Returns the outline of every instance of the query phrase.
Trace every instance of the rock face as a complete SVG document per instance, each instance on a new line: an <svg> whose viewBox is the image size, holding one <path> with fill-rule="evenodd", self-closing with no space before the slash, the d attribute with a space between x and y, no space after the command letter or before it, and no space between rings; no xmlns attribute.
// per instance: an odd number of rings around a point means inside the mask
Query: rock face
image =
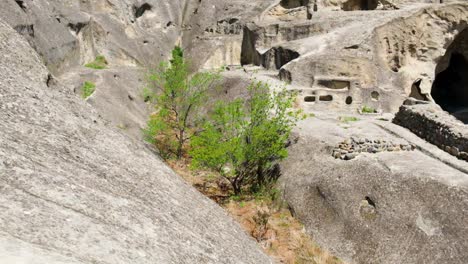
<svg viewBox="0 0 468 264"><path fill-rule="evenodd" d="M0 262L5 263L272 263L256 245L222 209L186 184L160 160L140 143L107 126L91 106L60 85L50 86L50 74L36 53L21 36L5 23L0 21L0 205Z"/></svg>
<svg viewBox="0 0 468 264"><path fill-rule="evenodd" d="M290 149L290 157L283 163L281 180L285 198L316 241L351 263L467 263L468 256L463 248L467 247L468 230L462 219L466 219L468 210L468 172L466 163L449 154L455 154L461 159L466 125L455 120L433 103L403 107L395 120L440 146L443 150L422 140L408 131L385 121L378 120L380 115L360 115L355 122L344 124L340 117L359 114L364 107L370 107L380 112L396 112L408 96L438 103L460 119L466 118L466 44L468 4L463 2L430 5L415 1L390 1L374 11L359 9L357 5L366 1L335 1L335 6L317 0L316 12L307 17L310 4L288 9L280 3L265 12L260 20L245 27L241 60L243 64L255 64L267 69L262 72L263 80L272 80L267 76L276 75L281 79L290 82L289 88L300 92L299 103L304 110L314 113L318 118L305 120L299 127L299 142ZM351 138L377 139L396 143L400 146L386 146L363 143L343 143ZM403 147L414 151L397 151Z"/></svg>
<svg viewBox="0 0 468 264"><path fill-rule="evenodd" d="M71 0L40 0L36 1L24 0L7 0L2 2L0 16L15 29L27 38L43 59L47 67L55 74L67 72L74 66L79 66L91 61L98 55L105 55L111 64L131 66L156 64L166 57L175 44L180 32L180 25L182 21L182 12L184 1L159 1L155 0L143 1L121 0L98 1L92 0L77 1Z"/></svg>
<svg viewBox="0 0 468 264"><path fill-rule="evenodd" d="M0 15L8 24L27 39L30 44L39 54L54 78L60 81L68 88L79 94L84 81L93 81L96 85L96 92L90 101L98 111L112 126L121 128L123 132L135 138L141 139L141 130L145 124L149 111L141 95L145 82L146 69L157 65L163 60L167 60L171 50L179 40L182 33L183 15L182 11L187 1L172 0L158 1L111 0L107 1L87 0L82 1L68 0L51 0L25 1L6 0L1 3ZM90 70L82 66L96 59L98 55L104 55L109 64L106 70Z"/></svg>
<svg viewBox="0 0 468 264"><path fill-rule="evenodd" d="M283 164L281 181L286 199L314 239L349 263L467 263L468 257L466 253L468 230L462 219L466 219L468 210L468 164L449 154L461 155L466 126L450 117L433 103L403 107L395 120L436 144L443 144L443 150L430 144L403 128L381 119L381 112L395 113L408 97L435 102L460 119L466 117L467 34L468 3L457 1L430 4L426 1L293 1L300 4L286 5L279 1L262 14L261 19L245 27L241 60L243 64L254 64L266 69L260 72L264 80L270 80L272 75L291 83L288 88L301 92L298 102L305 111L314 113L317 117L308 119L298 126L299 142L291 147L289 157ZM379 144L371 148L366 139L392 142L391 146ZM362 115L368 107L377 110L374 115ZM346 116L360 116L345 124ZM394 151L403 148L415 151Z"/></svg>
<svg viewBox="0 0 468 264"><path fill-rule="evenodd" d="M32 261L65 263L82 262L127 263L259 263L270 262L220 209L187 186L152 154L138 143L149 109L141 94L147 69L168 58L174 45L182 44L196 69L226 68L222 92L211 97L225 99L243 96L252 77L278 86L288 82L291 90L299 91L298 106L318 116L300 123L299 143L292 146L289 159L283 163L281 180L285 197L308 231L320 244L351 263L467 263L468 176L467 164L448 153L464 158L465 152L457 140L465 134L466 126L450 117L443 110L464 121L468 104L468 26L468 2L452 0L276 0L258 1L236 0L3 0L0 6L0 44L0 159L0 202L0 258L14 263ZM408 96L431 103L403 107L395 120L443 148L439 149L401 127L380 119L383 112L396 113ZM96 83L96 91L85 101L78 99L84 81ZM98 55L104 55L109 63L106 70L84 68ZM365 107L375 109L374 113L344 124L345 116L362 114ZM446 119L457 128L446 126Z"/></svg>
<svg viewBox="0 0 468 264"><path fill-rule="evenodd" d="M303 97L303 108L313 110L322 109L354 111L366 106L385 111L396 112L404 100L410 95L419 99L432 100L431 89L437 75L447 69L451 54L464 54L468 8L466 2L456 2L445 4L421 4L426 1L349 1L317 1L309 18L299 14L276 12L278 8L285 9L280 3L263 13L261 19L247 26L244 33L241 62L245 64L254 64L279 72L279 78L292 84L291 89L299 90ZM375 10L354 8L356 3L366 3L366 7L374 3L382 7ZM454 66L460 73L467 66ZM335 8L330 9L331 2L336 3ZM391 5L395 8L383 8ZM351 7L343 8L348 3ZM294 9L306 8L302 6ZM440 86L447 85L447 81Z"/></svg>
<svg viewBox="0 0 468 264"><path fill-rule="evenodd" d="M96 83L96 92L89 101L110 124L134 138L141 139L141 129L145 126L147 117L150 111L144 101L142 93L148 68L157 66L160 62L169 58L171 49L179 44L185 48L194 68L218 68L229 65L240 65L240 60L243 26L267 8L273 1L249 1L243 0L229 1L149 0L142 1L132 0L110 0L106 1L90 0L51 0L25 1L4 0L0 10L0 17L27 39L30 44L39 54L54 77L76 93L80 93L81 87L86 80ZM103 55L109 63L108 69L99 71L86 69L83 65L92 61L99 55Z"/></svg>
<svg viewBox="0 0 468 264"><path fill-rule="evenodd" d="M276 1L274 0L252 1L240 0L222 1L224 0L189 1L186 14L186 23L183 28L183 46L187 48L187 51L190 55L195 66L199 68L209 69L232 65L240 65L240 60L243 32L243 28L248 22L256 20L266 8Z"/></svg>
<svg viewBox="0 0 468 264"><path fill-rule="evenodd" d="M285 197L297 217L302 220L313 239L348 263L466 263L468 256L466 249L468 245L468 228L465 222L468 216L468 164L456 158L419 138L405 129L388 122L368 117L345 126L332 114L317 112L315 118L305 120L298 129L299 141L291 147L289 157L282 165L282 174L281 183ZM332 157L333 148L338 142L351 138L376 138L416 147L415 151L399 151L372 153L361 153L352 159L343 160Z"/></svg>

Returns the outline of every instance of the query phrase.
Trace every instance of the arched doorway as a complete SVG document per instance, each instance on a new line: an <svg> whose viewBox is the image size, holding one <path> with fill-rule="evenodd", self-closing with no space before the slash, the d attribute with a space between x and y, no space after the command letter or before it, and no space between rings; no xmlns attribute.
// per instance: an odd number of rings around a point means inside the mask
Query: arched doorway
<svg viewBox="0 0 468 264"><path fill-rule="evenodd" d="M452 114L465 123L468 123L468 27L461 32L457 36L450 46L448 48L445 55L438 64L436 70L436 77L432 89L431 94L435 102L441 106L446 111Z"/></svg>

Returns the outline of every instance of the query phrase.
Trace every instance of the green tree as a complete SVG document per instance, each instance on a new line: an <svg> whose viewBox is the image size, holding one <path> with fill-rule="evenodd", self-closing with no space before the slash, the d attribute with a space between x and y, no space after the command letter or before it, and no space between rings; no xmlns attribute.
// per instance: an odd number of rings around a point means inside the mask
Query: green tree
<svg viewBox="0 0 468 264"><path fill-rule="evenodd" d="M263 186L272 179L268 172L272 169L276 162L287 157L288 153L286 147L291 131L299 119L304 118L300 110L293 109L293 104L296 98L296 94L288 92L284 89L272 92L267 84L260 82L254 82L248 87L249 97L247 101L238 99L228 103L222 102L217 103L209 119L204 126L204 130L191 139L191 149L192 163L195 168L202 167L214 170L229 181L236 195L242 192L243 188L247 185L254 188L258 188Z"/></svg>
<svg viewBox="0 0 468 264"><path fill-rule="evenodd" d="M191 74L188 63L185 61L183 50L179 47L175 47L172 53L172 58L169 63L162 63L157 69L150 72L148 80L148 86L145 90L145 95L155 103L156 111L152 114L144 131L146 140L155 144L166 158L174 155L178 160L183 156L186 145L190 138L197 129L197 115L201 106L205 103L209 90L213 88L220 77L219 72L202 72Z"/></svg>

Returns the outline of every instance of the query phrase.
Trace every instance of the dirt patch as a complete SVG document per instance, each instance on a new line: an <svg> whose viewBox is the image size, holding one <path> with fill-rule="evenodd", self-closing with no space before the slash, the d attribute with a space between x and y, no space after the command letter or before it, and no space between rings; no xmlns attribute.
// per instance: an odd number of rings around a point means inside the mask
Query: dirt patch
<svg viewBox="0 0 468 264"><path fill-rule="evenodd" d="M245 230L249 234L258 242L264 251L279 263L298 264L296 263L321 264L337 264L342 262L315 244L305 232L304 226L296 219L292 215L286 205L272 193L266 194L259 194L239 197L231 195L230 187L228 182L221 179L214 172L204 171L194 171L190 170L188 161L168 161L169 165L188 182L195 187L202 193L222 206L235 219L236 219Z"/></svg>

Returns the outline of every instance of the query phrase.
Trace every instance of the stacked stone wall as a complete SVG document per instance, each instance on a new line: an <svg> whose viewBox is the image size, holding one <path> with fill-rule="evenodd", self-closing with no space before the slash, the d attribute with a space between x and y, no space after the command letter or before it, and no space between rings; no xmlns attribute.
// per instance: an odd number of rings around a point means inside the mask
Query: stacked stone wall
<svg viewBox="0 0 468 264"><path fill-rule="evenodd" d="M407 128L422 138L435 145L447 152L463 160L468 161L468 127L460 121L448 113L442 110L438 105L431 103L412 103L401 106L393 121L394 123Z"/></svg>

